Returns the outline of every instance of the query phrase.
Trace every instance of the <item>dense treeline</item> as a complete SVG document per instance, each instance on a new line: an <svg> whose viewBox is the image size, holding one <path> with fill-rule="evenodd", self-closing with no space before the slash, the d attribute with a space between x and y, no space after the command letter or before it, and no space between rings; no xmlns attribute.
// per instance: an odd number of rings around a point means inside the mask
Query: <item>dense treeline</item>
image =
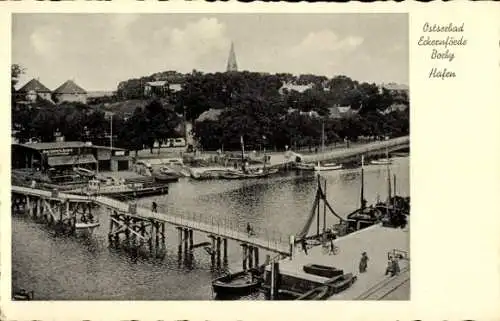
<svg viewBox="0 0 500 321"><path fill-rule="evenodd" d="M116 137L114 145L136 150L147 146L152 149L155 141L161 142L180 134L176 130L182 121L181 114L194 123L193 133L201 147L205 149L237 149L240 145L240 137L244 136L245 144L251 148L256 146L282 149L286 146L315 146L321 143L323 126L326 144L347 139L354 141L360 136L405 135L409 132L409 110L380 113L394 104L408 105L407 93L379 89L375 84L361 83L344 76L337 76L332 79L313 75L270 74L250 72L215 73L207 74L195 71L189 74L180 74L174 71L168 71L137 79L120 82L115 96L92 100L93 106L72 103L55 106L48 102L41 100L31 104L20 104L13 99L13 127L16 131L16 137L23 141L36 137L44 141L52 141L54 132L58 130L69 140L89 139L96 142L109 135L109 122L100 108L104 103L134 99L144 99L144 84L149 81L166 80L172 83L183 83L179 92L170 92L167 97L149 100L146 107L136 109L132 116L125 119L119 115L113 116L113 133ZM330 117L331 106L351 106L353 112L341 119ZM209 119L199 122L194 121L208 109L217 109L221 111L217 119ZM16 65L12 65L12 88L24 69ZM301 92L282 87L285 82L309 87Z"/></svg>

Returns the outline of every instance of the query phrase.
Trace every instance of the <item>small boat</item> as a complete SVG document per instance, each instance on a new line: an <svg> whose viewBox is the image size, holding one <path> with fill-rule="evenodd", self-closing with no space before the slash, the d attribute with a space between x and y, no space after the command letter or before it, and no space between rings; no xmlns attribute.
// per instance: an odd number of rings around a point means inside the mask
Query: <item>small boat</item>
<svg viewBox="0 0 500 321"><path fill-rule="evenodd" d="M13 294L13 300L18 301L24 301L33 300L34 298L34 291L29 291L29 292L24 289L20 289L19 291L15 291Z"/></svg>
<svg viewBox="0 0 500 321"><path fill-rule="evenodd" d="M216 279L212 281L212 286L214 291L218 296L231 295L245 295L249 294L258 290L262 282L262 278L256 275L256 271L251 270L249 271L242 271L230 274L225 275Z"/></svg>
<svg viewBox="0 0 500 321"><path fill-rule="evenodd" d="M220 178L229 179L239 179L260 178L264 178L269 176L278 172L278 169L259 169L255 170L250 170L246 172L242 171L230 171L221 174Z"/></svg>
<svg viewBox="0 0 500 321"><path fill-rule="evenodd" d="M313 171L315 168L316 167L312 164L304 163L296 163L295 168L301 170L309 171Z"/></svg>
<svg viewBox="0 0 500 321"><path fill-rule="evenodd" d="M373 160L372 159L371 164L376 165L388 165L392 164L392 160L389 158L380 158L382 159Z"/></svg>
<svg viewBox="0 0 500 321"><path fill-rule="evenodd" d="M73 170L75 172L79 175L84 177L93 178L97 175L96 174L94 171L79 167L74 167Z"/></svg>
<svg viewBox="0 0 500 321"><path fill-rule="evenodd" d="M82 222L77 222L75 225L76 230L92 230L100 226L100 223L98 222L90 222L86 223Z"/></svg>
<svg viewBox="0 0 500 321"><path fill-rule="evenodd" d="M358 278L351 273L347 273L340 276L336 277L331 280L327 281L326 284L332 289L332 293L335 294L343 291L351 286L357 279Z"/></svg>
<svg viewBox="0 0 500 321"><path fill-rule="evenodd" d="M315 275L328 278L332 278L338 276L343 275L343 270L338 269L334 267L314 264L307 264L309 265L304 265L303 268L304 272Z"/></svg>
<svg viewBox="0 0 500 321"><path fill-rule="evenodd" d="M329 286L328 285L324 285L307 292L296 299L297 300L324 300L330 296L331 294L331 290Z"/></svg>
<svg viewBox="0 0 500 321"><path fill-rule="evenodd" d="M314 171L325 171L338 170L343 168L342 164L328 163L321 165L319 161L318 163L315 167L314 165Z"/></svg>
<svg viewBox="0 0 500 321"><path fill-rule="evenodd" d="M159 173L157 172L153 174L153 176L156 182L165 183L175 182L179 181L179 177L175 172L174 174L170 173L166 174L167 173Z"/></svg>

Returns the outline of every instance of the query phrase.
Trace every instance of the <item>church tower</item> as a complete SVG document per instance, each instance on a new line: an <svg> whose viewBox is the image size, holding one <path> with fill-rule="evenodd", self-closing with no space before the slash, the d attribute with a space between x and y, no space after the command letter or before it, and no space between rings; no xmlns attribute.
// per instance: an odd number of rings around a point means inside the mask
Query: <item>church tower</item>
<svg viewBox="0 0 500 321"><path fill-rule="evenodd" d="M235 44L231 43L231 46L228 59L227 66L227 72L233 72L238 71L237 63L234 49L234 45Z"/></svg>

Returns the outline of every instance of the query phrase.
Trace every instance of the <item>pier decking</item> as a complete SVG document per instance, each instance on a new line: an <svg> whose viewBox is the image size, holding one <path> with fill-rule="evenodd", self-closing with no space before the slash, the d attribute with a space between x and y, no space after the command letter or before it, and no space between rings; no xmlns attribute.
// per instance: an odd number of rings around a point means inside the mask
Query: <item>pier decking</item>
<svg viewBox="0 0 500 321"><path fill-rule="evenodd" d="M246 246L257 248L285 255L289 255L289 239L281 236L274 236L263 233L251 236L247 233L240 231L238 224L224 220L216 220L208 215L184 213L182 216L168 213L157 213L145 208L138 207L134 213L130 213L130 204L102 196L93 196L89 197L76 195L65 193L59 193L55 196L49 191L31 188L16 186L11 186L12 193L20 194L33 197L49 198L61 201L87 201L105 208L112 212L115 211L119 214L123 214L129 217L144 220L152 220L164 222L175 226L179 228L192 230L201 232L221 238L240 242Z"/></svg>

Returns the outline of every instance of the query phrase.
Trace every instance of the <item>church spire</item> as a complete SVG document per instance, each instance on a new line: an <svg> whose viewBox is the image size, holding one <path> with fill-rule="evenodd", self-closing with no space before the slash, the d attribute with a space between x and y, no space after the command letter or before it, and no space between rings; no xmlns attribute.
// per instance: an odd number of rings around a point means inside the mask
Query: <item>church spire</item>
<svg viewBox="0 0 500 321"><path fill-rule="evenodd" d="M234 44L235 43L231 42L231 46L228 59L227 66L227 72L238 71L237 63L234 48Z"/></svg>

